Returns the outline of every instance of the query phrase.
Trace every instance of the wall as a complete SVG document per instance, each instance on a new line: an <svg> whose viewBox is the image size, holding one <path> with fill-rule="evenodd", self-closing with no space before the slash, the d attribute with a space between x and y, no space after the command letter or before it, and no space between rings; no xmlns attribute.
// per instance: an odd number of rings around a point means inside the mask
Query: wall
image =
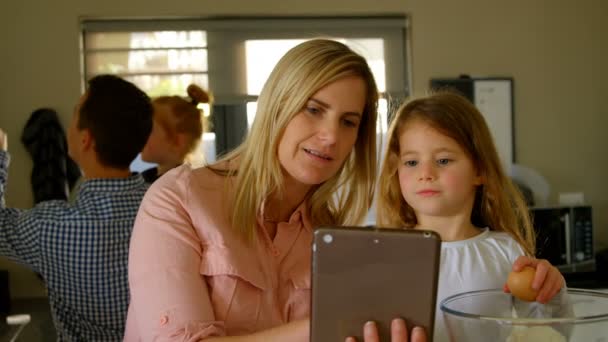
<svg viewBox="0 0 608 342"><path fill-rule="evenodd" d="M79 17L118 17L248 15L353 15L406 13L411 15L412 76L414 93L423 93L431 77L443 76L450 77L463 73L482 76L494 75L511 76L515 78L516 152L518 162L537 170L546 177L552 186L552 199L556 200L558 192L583 191L587 202L594 206L594 222L601 247L608 246L608 201L606 177L608 173L608 136L605 132L608 127L608 74L608 2L601 0L587 0L576 2L561 0L490 2L479 0L464 0L456 2L424 0L327 1L323 0L295 1L229 1L187 0L164 1L156 0L102 1L60 0L55 2L24 0L5 3L0 14L0 40L2 47L0 58L0 127L9 133L9 146L12 156L6 199L7 205L26 208L32 205L29 177L32 165L29 156L18 139L30 112L42 106L50 106L59 111L66 126L80 92L79 39ZM0 266L11 270L11 290L14 296L44 295L43 286L31 272L3 261Z"/></svg>

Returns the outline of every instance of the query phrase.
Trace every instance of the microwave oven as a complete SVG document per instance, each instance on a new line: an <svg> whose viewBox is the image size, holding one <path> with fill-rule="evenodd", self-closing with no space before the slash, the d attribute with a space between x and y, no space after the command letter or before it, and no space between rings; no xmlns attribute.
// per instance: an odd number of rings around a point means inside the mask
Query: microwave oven
<svg viewBox="0 0 608 342"><path fill-rule="evenodd" d="M595 258L593 242L592 206L560 206L556 207L532 208L530 210L536 234L536 257L546 259L563 271L582 271L590 266L593 270Z"/></svg>

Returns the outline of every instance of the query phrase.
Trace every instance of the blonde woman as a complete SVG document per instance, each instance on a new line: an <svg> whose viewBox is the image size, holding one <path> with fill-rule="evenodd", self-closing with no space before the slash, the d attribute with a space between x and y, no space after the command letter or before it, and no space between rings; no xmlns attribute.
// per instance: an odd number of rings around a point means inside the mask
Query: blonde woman
<svg viewBox="0 0 608 342"><path fill-rule="evenodd" d="M260 94L255 122L243 144L213 165L196 169L185 166L174 169L154 183L144 199L137 218L131 243L129 273L131 299L125 336L126 341L172 340L187 341L308 341L310 302L310 255L313 227L322 224L354 225L362 222L372 201L376 171L375 133L378 94L376 85L366 61L343 44L329 40L312 40L296 46L279 61Z"/></svg>
<svg viewBox="0 0 608 342"><path fill-rule="evenodd" d="M203 127L201 110L197 108L198 103L210 103L210 95L196 84L190 84L187 89L189 99L185 99L179 96L161 96L153 99L154 111L154 124L148 140L141 153L142 160L148 162L157 164L157 166L143 171L142 176L146 182L151 183L168 171L186 162L193 164L198 163L199 159L196 154L203 132Z"/></svg>

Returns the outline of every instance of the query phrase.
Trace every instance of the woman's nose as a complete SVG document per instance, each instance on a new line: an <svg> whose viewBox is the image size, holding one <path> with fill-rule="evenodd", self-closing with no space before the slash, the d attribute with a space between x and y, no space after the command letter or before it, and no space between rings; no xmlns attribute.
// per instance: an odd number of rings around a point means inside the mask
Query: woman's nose
<svg viewBox="0 0 608 342"><path fill-rule="evenodd" d="M339 125L333 122L325 121L319 127L318 137L325 143L330 145L335 143L338 139L339 133Z"/></svg>

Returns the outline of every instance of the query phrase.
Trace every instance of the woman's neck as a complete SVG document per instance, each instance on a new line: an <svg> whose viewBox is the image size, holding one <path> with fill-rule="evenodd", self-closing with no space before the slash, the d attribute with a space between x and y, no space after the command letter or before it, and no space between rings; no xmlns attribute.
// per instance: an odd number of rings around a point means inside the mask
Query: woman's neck
<svg viewBox="0 0 608 342"><path fill-rule="evenodd" d="M468 215L462 215L460 216L441 217L437 216L423 216L417 217L418 223L415 229L425 229L434 231L440 235L442 240L446 242L451 241L459 241L471 238L479 234L480 230L472 224Z"/></svg>
<svg viewBox="0 0 608 342"><path fill-rule="evenodd" d="M265 228L271 240L273 240L276 236L278 224L280 222L287 222L296 209L299 207L306 198L311 187L301 188L295 188L285 187L285 190L283 194L274 193L269 196L264 205L263 219Z"/></svg>
<svg viewBox="0 0 608 342"><path fill-rule="evenodd" d="M283 194L275 193L270 195L265 204L264 216L267 221L284 222L288 221L293 213L301 204L307 196L311 188L310 186L299 187L285 186Z"/></svg>

